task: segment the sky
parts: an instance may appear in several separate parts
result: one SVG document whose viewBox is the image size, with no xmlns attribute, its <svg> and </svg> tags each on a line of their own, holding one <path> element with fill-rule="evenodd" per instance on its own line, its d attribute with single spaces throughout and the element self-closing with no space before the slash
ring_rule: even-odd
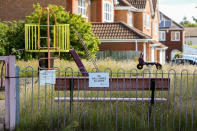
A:
<svg viewBox="0 0 197 131">
<path fill-rule="evenodd" d="M 197 0 L 159 0 L 159 7 L 160 11 L 161 11 L 169 17 L 179 23 L 182 21 L 184 16 L 186 16 L 187 17 L 189 21 L 193 22 L 192 17 L 193 15 L 196 19 L 197 17 L 197 8 L 194 7 L 197 7 Z"/>
</svg>

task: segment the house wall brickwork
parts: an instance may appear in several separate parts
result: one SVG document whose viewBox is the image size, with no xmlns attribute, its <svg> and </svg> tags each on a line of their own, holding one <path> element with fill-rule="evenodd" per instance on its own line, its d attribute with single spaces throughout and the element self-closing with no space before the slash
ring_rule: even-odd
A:
<svg viewBox="0 0 197 131">
<path fill-rule="evenodd" d="M 159 41 L 159 12 L 160 11 L 156 10 L 154 20 L 153 18 L 152 25 L 152 36 L 154 40 Z M 156 32 L 154 31 L 157 30 Z M 156 27 L 156 25 L 157 25 L 157 26 Z M 155 29 L 156 28 L 158 29 Z"/>
<path fill-rule="evenodd" d="M 107 43 L 103 43 L 99 44 L 99 50 L 102 51 L 107 50 L 122 51 L 134 50 L 134 51 L 136 50 L 135 43 L 136 42 L 129 42 L 115 43 L 111 42 L 111 43 L 109 42 Z M 143 51 L 143 44 L 144 43 L 140 42 L 138 44 L 138 51 Z"/>
<path fill-rule="evenodd" d="M 150 36 L 152 36 L 151 30 L 152 28 L 152 23 L 151 25 L 152 22 L 151 17 L 152 15 L 151 10 L 150 1 L 148 0 L 146 4 L 145 12 L 143 14 L 142 18 L 143 18 L 142 22 L 144 22 L 144 17 L 145 19 L 144 15 L 149 15 L 150 21 L 150 28 L 147 28 L 147 26 L 144 26 L 144 24 L 142 25 L 143 27 L 143 31 L 142 29 L 143 33 L 144 33 Z M 146 18 L 145 23 L 146 23 L 147 23 L 146 19 L 147 20 Z M 146 25 L 146 24 L 145 24 L 145 25 Z"/>
<path fill-rule="evenodd" d="M 184 36 L 183 31 L 179 30 L 170 30 L 166 31 L 166 41 L 159 41 L 168 47 L 167 51 L 166 52 L 166 60 L 169 61 L 171 60 L 171 54 L 172 50 L 175 50 L 176 49 L 182 52 L 183 50 L 183 34 Z M 171 41 L 171 33 L 172 31 L 176 31 L 180 32 L 180 41 Z"/>
<path fill-rule="evenodd" d="M 133 23 L 134 27 L 138 29 L 139 30 L 143 31 L 143 13 L 139 12 L 135 12 L 134 14 L 133 12 L 133 20 L 134 18 L 133 22 L 135 23 Z"/>
<path fill-rule="evenodd" d="M 13 0 L 0 0 L 0 19 L 3 20 L 20 20 L 25 19 L 25 17 L 29 15 L 33 10 L 33 4 L 41 3 L 39 4 L 43 7 L 47 7 L 48 4 L 60 5 L 64 7 L 66 11 L 68 11 L 71 13 L 78 14 L 78 0 Z M 103 22 L 103 2 L 104 0 L 91 0 L 90 4 L 89 5 L 88 0 L 86 0 L 86 15 L 85 19 L 88 21 L 93 22 Z M 106 1 L 113 2 L 113 0 L 105 0 Z"/>
<path fill-rule="evenodd" d="M 146 43 L 146 59 L 147 61 L 151 61 L 151 54 L 150 56 L 151 52 L 150 44 Z"/>
<path fill-rule="evenodd" d="M 156 50 L 156 62 L 160 62 L 160 50 Z"/>
<path fill-rule="evenodd" d="M 66 1 L 68 0 L 0 0 L 0 19 L 3 20 L 18 20 L 23 19 L 30 14 L 33 10 L 33 4 L 41 3 L 39 4 L 44 7 L 45 7 L 49 4 L 63 5 L 61 6 L 66 7 L 67 3 L 65 2 L 71 2 L 70 0 Z"/>
<path fill-rule="evenodd" d="M 120 21 L 125 23 L 128 24 L 128 20 L 129 22 L 128 17 L 128 12 L 129 14 L 128 10 L 115 10 L 115 16 L 114 21 L 120 22 Z"/>
</svg>

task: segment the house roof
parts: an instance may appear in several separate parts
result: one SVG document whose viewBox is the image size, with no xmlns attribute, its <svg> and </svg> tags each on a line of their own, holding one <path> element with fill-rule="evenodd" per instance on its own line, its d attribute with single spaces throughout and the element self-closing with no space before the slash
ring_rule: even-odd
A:
<svg viewBox="0 0 197 131">
<path fill-rule="evenodd" d="M 111 23 L 92 23 L 92 30 L 94 34 L 98 37 L 100 38 L 98 39 L 151 39 L 151 37 L 143 33 L 137 29 L 134 28 L 129 26 L 122 22 L 115 22 Z"/>
<path fill-rule="evenodd" d="M 152 40 L 151 45 L 156 45 L 154 46 L 158 49 L 165 49 L 169 48 L 165 45 L 157 41 L 153 41 Z"/>
<path fill-rule="evenodd" d="M 161 43 L 158 44 L 161 44 L 157 47 L 155 48 L 160 49 L 165 49 L 169 48 L 165 45 Z"/>
<path fill-rule="evenodd" d="M 185 30 L 185 36 L 188 37 L 197 37 L 197 27 L 186 27 Z"/>
<path fill-rule="evenodd" d="M 145 9 L 147 0 L 127 0 L 128 2 L 136 8 L 141 9 Z"/>
<path fill-rule="evenodd" d="M 173 20 L 164 14 L 165 13 L 160 12 L 159 12 L 161 16 L 162 14 L 162 20 L 171 20 L 172 22 L 172 23 L 171 27 L 159 27 L 159 29 L 164 29 L 177 30 L 184 30 L 184 27 Z"/>
<path fill-rule="evenodd" d="M 119 4 L 116 6 L 131 6 L 131 4 L 126 0 L 119 0 Z"/>
</svg>

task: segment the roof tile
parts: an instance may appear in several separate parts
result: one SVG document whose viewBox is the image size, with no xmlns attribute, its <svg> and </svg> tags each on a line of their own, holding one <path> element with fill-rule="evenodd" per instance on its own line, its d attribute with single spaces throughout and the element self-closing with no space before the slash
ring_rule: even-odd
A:
<svg viewBox="0 0 197 131">
<path fill-rule="evenodd" d="M 150 39 L 151 37 L 143 33 L 137 29 L 134 28 L 129 26 L 122 22 L 116 22 L 112 23 L 92 23 L 92 30 L 95 35 L 101 39 Z"/>
</svg>

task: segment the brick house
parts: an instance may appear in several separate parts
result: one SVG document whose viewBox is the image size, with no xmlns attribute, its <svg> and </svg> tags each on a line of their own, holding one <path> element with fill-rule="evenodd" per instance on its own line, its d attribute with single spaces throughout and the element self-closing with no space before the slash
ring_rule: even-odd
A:
<svg viewBox="0 0 197 131">
<path fill-rule="evenodd" d="M 160 22 L 159 26 L 160 36 L 160 42 L 167 46 L 168 46 L 168 48 L 166 52 L 166 60 L 169 61 L 173 59 L 176 52 L 181 52 L 183 51 L 184 35 L 184 27 L 181 25 L 177 23 L 170 18 L 166 16 L 166 15 L 161 12 L 160 13 Z"/>
<path fill-rule="evenodd" d="M 101 51 L 106 50 L 117 51 L 117 50 L 121 51 L 132 50 L 144 52 L 144 59 L 147 61 L 155 61 L 159 62 L 163 64 L 165 63 L 165 53 L 167 48 L 168 47 L 159 42 L 159 12 L 157 6 L 157 0 L 115 0 L 113 6 L 114 10 L 114 14 L 110 14 L 115 16 L 114 17 L 114 21 L 113 18 L 112 18 L 105 22 L 112 22 L 110 23 L 92 23 L 93 25 L 93 31 L 95 35 L 99 37 L 101 41 L 99 48 Z M 122 35 L 123 31 L 125 34 L 126 30 L 130 36 L 131 37 L 123 37 Z M 138 37 L 133 37 L 133 31 L 135 31 L 138 35 Z M 104 5 L 104 11 L 106 7 Z M 119 32 L 118 30 L 122 30 L 122 33 L 121 31 Z M 144 37 L 139 37 L 139 36 L 143 36 Z M 104 12 L 104 16 L 106 15 Z M 109 29 L 109 31 L 106 30 Z"/>
<path fill-rule="evenodd" d="M 144 56 L 146 61 L 156 61 L 161 63 L 165 63 L 165 54 L 167 47 L 159 42 L 159 13 L 157 5 L 157 0 L 53 0 L 16 0 L 14 1 L 10 0 L 0 0 L 0 11 L 5 13 L 0 13 L 0 19 L 5 20 L 16 20 L 23 19 L 32 12 L 33 8 L 32 5 L 38 3 L 42 6 L 46 6 L 50 4 L 62 5 L 65 9 L 71 13 L 80 14 L 88 21 L 93 23 L 93 33 L 100 38 L 101 42 L 99 46 L 99 50 L 120 50 L 118 51 L 132 50 L 144 52 Z M 110 33 L 109 33 L 112 28 L 115 31 Z M 114 32 L 117 32 L 115 35 Z M 105 29 L 109 29 L 108 31 Z M 118 31 L 121 30 L 122 32 Z"/>
<path fill-rule="evenodd" d="M 4 21 L 9 20 L 19 20 L 23 19 L 30 14 L 33 10 L 33 4 L 35 4 L 39 3 L 42 7 L 46 7 L 49 4 L 61 5 L 62 6 L 68 11 L 71 13 L 80 14 L 88 21 L 93 22 L 106 22 L 103 17 L 103 7 L 105 3 L 112 4 L 113 4 L 113 0 L 13 0 L 0 0 L 0 19 Z M 112 5 L 111 12 L 113 12 L 113 7 Z M 112 17 L 113 19 L 113 16 L 109 16 Z"/>
</svg>

